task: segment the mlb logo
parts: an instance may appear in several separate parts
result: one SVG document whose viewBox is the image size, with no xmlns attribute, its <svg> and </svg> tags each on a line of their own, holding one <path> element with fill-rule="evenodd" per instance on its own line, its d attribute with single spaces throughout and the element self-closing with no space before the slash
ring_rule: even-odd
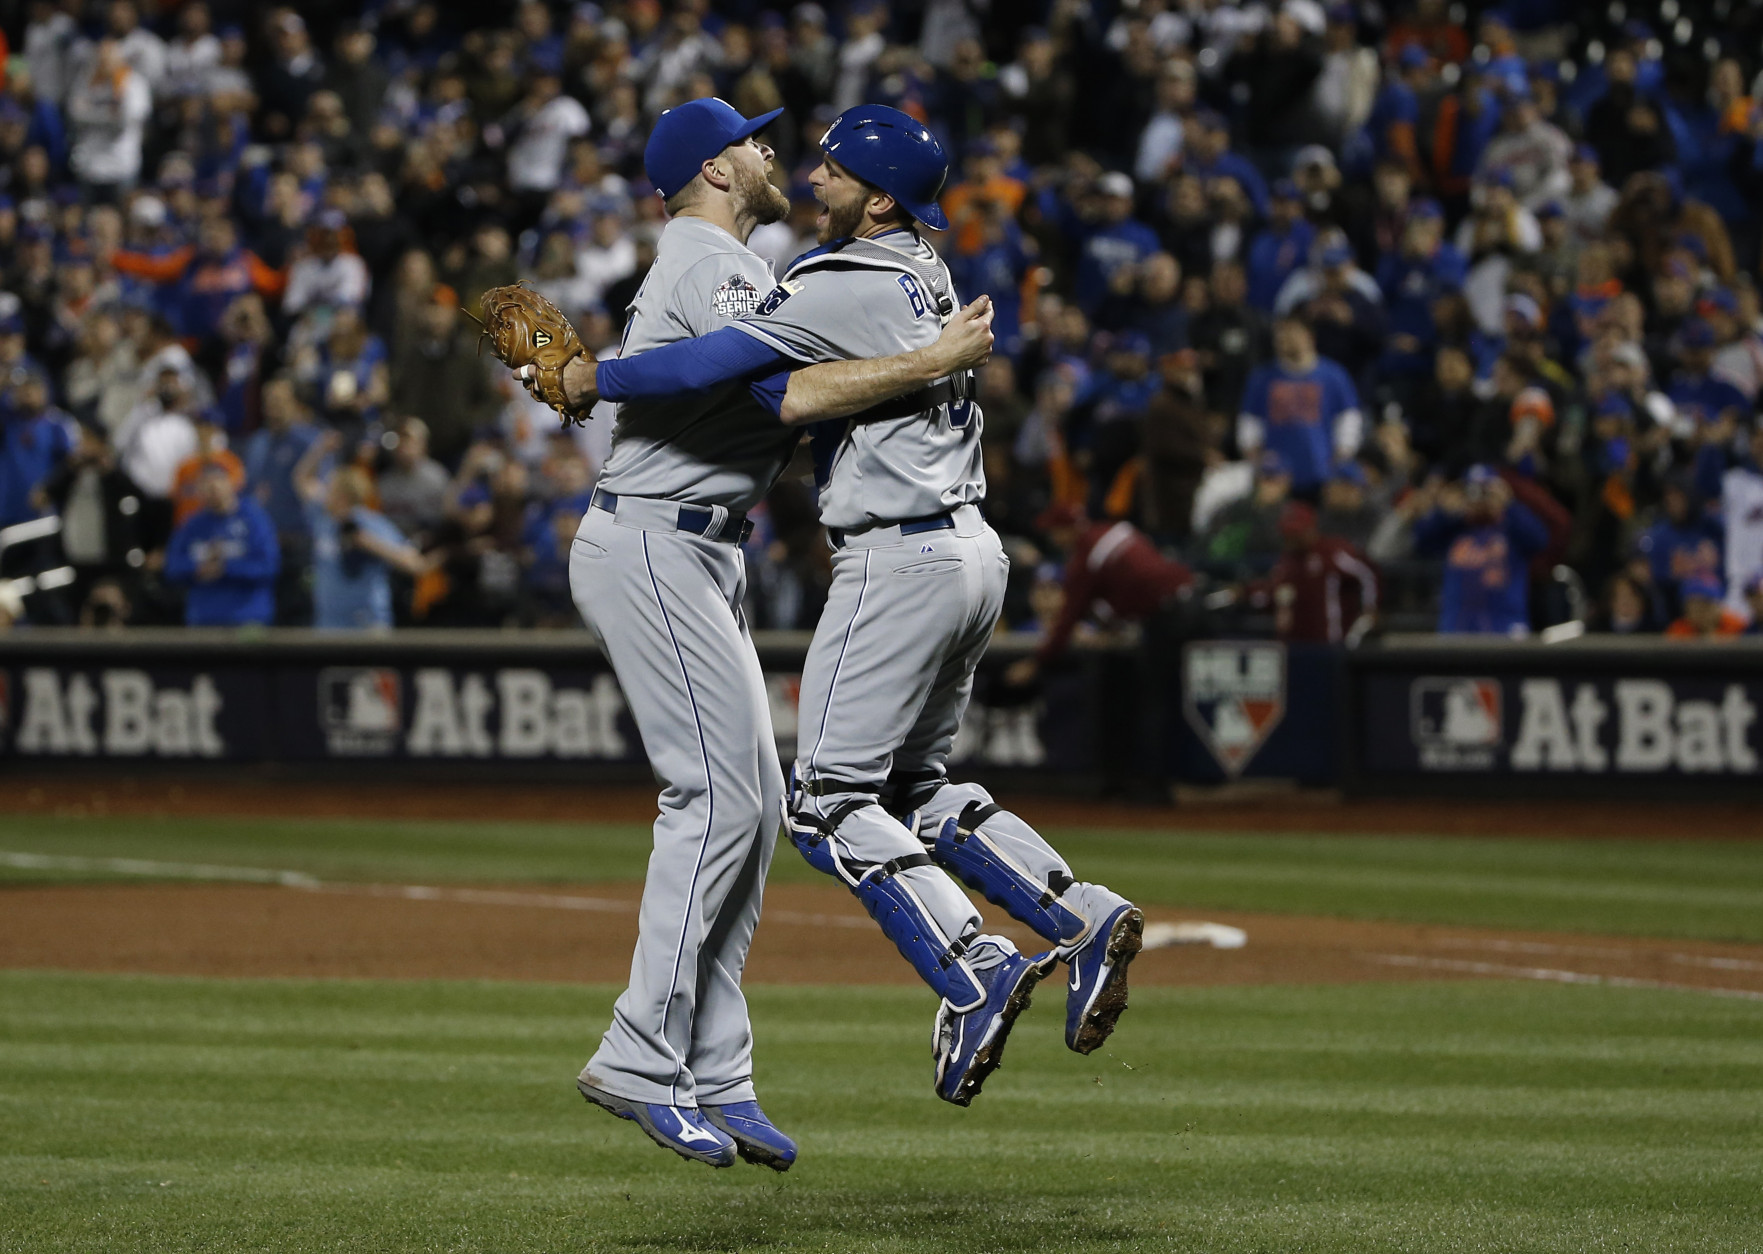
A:
<svg viewBox="0 0 1763 1254">
<path fill-rule="evenodd" d="M 1242 772 L 1282 720 L 1286 707 L 1286 653 L 1283 645 L 1270 642 L 1207 642 L 1189 642 L 1183 653 L 1183 707 L 1185 718 L 1228 777 L 1234 778 Z"/>
<path fill-rule="evenodd" d="M 1423 677 L 1414 681 L 1410 690 L 1411 734 L 1422 766 L 1429 769 L 1486 769 L 1493 766 L 1496 753 L 1504 744 L 1503 692 L 1500 680 L 1482 677 Z"/>
<path fill-rule="evenodd" d="M 403 730 L 401 675 L 395 668 L 352 667 L 323 669 L 318 676 L 319 715 L 331 752 L 346 754 L 384 754 L 390 752 Z"/>
</svg>

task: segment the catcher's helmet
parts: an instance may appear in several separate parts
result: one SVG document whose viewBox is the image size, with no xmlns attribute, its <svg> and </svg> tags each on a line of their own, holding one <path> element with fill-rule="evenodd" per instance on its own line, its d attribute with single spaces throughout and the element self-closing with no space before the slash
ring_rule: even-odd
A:
<svg viewBox="0 0 1763 1254">
<path fill-rule="evenodd" d="M 948 158 L 942 145 L 921 123 L 895 108 L 874 104 L 852 107 L 837 117 L 823 136 L 819 146 L 841 166 L 891 196 L 916 219 L 937 230 L 947 229 L 949 223 L 936 201 L 948 172 Z"/>
</svg>

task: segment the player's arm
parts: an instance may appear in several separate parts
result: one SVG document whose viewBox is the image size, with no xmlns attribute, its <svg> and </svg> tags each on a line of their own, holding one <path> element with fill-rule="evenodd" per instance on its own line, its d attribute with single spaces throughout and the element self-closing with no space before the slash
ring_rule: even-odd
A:
<svg viewBox="0 0 1763 1254">
<path fill-rule="evenodd" d="M 988 297 L 981 297 L 955 315 L 934 344 L 889 358 L 810 364 L 734 326 L 635 355 L 595 362 L 579 357 L 564 370 L 564 384 L 571 405 L 579 409 L 601 399 L 619 402 L 663 397 L 703 390 L 738 378 L 767 379 L 791 371 L 791 379 L 758 395 L 790 425 L 850 415 L 983 362 L 990 355 L 992 308 Z M 794 374 L 810 374 L 807 383 L 797 384 Z"/>
<path fill-rule="evenodd" d="M 790 372 L 778 412 L 785 425 L 798 425 L 826 419 L 851 417 L 879 403 L 929 385 L 958 372 L 983 364 L 989 357 L 993 342 L 991 327 L 994 312 L 989 297 L 983 295 L 956 313 L 934 343 L 924 348 L 888 357 L 823 363 Z"/>
</svg>

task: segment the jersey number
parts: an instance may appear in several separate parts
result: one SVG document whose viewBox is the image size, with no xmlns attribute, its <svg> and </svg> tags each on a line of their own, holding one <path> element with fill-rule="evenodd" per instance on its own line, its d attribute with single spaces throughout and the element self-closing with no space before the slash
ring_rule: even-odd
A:
<svg viewBox="0 0 1763 1254">
<path fill-rule="evenodd" d="M 924 297 L 918 285 L 912 276 L 903 274 L 898 276 L 898 282 L 909 299 L 915 320 L 925 315 L 927 307 Z"/>
</svg>

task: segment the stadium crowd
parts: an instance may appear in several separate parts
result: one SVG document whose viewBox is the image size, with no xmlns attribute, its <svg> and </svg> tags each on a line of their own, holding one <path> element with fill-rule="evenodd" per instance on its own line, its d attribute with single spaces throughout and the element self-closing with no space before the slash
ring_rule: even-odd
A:
<svg viewBox="0 0 1763 1254">
<path fill-rule="evenodd" d="M 1763 196 L 1762 9 L 1736 0 L 1666 0 L 1594 13 L 1547 0 L 1485 8 L 1432 0 L 1242 3 L 1207 0 L 866 0 L 776 8 L 750 0 L 455 6 L 420 0 L 268 7 L 223 0 L 31 0 L 0 44 L 0 523 L 0 623 L 574 626 L 566 554 L 611 434 L 604 420 L 567 434 L 477 349 L 469 310 L 484 289 L 525 275 L 572 314 L 591 349 L 611 352 L 664 218 L 640 160 L 650 125 L 672 103 L 719 94 L 745 113 L 786 110 L 765 136 L 796 211 L 751 241 L 779 270 L 814 241 L 808 176 L 829 119 L 860 100 L 886 101 L 925 119 L 952 155 L 942 248 L 963 293 L 993 296 L 999 349 L 980 377 L 991 517 L 1017 558 L 1007 626 L 1044 633 L 1048 658 L 1090 619 L 1147 619 L 1191 592 L 1292 639 L 1345 640 L 1374 622 L 1515 635 L 1574 619 L 1608 631 L 1729 636 L 1763 623 L 1763 319 L 1758 292 Z M 754 625 L 811 627 L 831 572 L 808 481 L 791 474 L 770 493 L 749 548 Z"/>
</svg>

